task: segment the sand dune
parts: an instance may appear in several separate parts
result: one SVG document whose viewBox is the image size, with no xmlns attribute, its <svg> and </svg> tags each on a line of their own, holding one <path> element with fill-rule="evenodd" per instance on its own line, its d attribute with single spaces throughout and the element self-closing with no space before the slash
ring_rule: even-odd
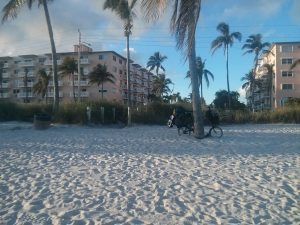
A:
<svg viewBox="0 0 300 225">
<path fill-rule="evenodd" d="M 0 224 L 163 224 L 185 224 L 300 224 L 300 125 L 252 125 L 224 126 L 224 136 L 220 139 L 208 138 L 201 141 L 187 135 L 178 136 L 176 130 L 161 126 L 136 126 L 122 129 L 110 128 L 94 128 L 74 126 L 62 126 L 56 125 L 45 131 L 34 130 L 30 124 L 22 123 L 0 123 Z"/>
</svg>

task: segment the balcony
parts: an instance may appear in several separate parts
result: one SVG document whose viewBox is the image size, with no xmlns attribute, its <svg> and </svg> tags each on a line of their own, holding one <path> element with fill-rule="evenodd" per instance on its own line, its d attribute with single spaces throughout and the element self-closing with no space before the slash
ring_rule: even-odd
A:
<svg viewBox="0 0 300 225">
<path fill-rule="evenodd" d="M 4 63 L 3 66 L 3 68 L 8 68 L 9 67 L 9 63 Z"/>
<path fill-rule="evenodd" d="M 17 77 L 25 77 L 25 72 L 18 72 L 17 75 Z M 34 77 L 34 73 L 32 72 L 28 72 L 27 75 L 27 77 Z"/>
<path fill-rule="evenodd" d="M 87 81 L 80 81 L 80 86 L 89 86 L 89 81 L 85 80 Z M 74 86 L 78 86 L 79 81 L 78 83 L 78 81 L 74 81 Z M 71 81 L 70 83 L 71 87 L 73 85 Z"/>
<path fill-rule="evenodd" d="M 2 86 L 0 82 L 0 87 L 5 88 L 9 88 L 10 87 L 9 83 L 2 83 Z"/>
<path fill-rule="evenodd" d="M 9 76 L 10 78 L 9 73 L 6 72 L 2 74 L 2 77 L 5 78 L 9 78 Z"/>
<path fill-rule="evenodd" d="M 24 92 L 20 92 L 22 93 L 18 93 L 17 96 L 19 98 L 26 98 L 26 93 Z M 32 92 L 28 92 L 27 95 L 28 98 L 32 98 L 33 96 Z"/>
<path fill-rule="evenodd" d="M 80 59 L 80 64 L 89 64 L 89 59 L 87 58 L 83 58 L 85 59 Z"/>
<path fill-rule="evenodd" d="M 25 87 L 25 82 L 18 82 L 17 87 L 21 87 L 19 88 Z M 34 83 L 35 82 L 27 82 L 27 87 L 33 87 Z"/>
<path fill-rule="evenodd" d="M 18 66 L 23 67 L 33 67 L 34 66 L 34 62 L 22 62 L 18 64 L 20 65 Z"/>
<path fill-rule="evenodd" d="M 51 87 L 53 87 L 54 86 L 54 82 L 53 81 L 49 81 L 49 82 L 48 86 Z M 58 86 L 63 86 L 63 82 L 62 81 L 58 81 Z"/>
<path fill-rule="evenodd" d="M 47 95 L 47 97 L 54 97 L 54 92 L 48 92 Z M 63 97 L 63 92 L 59 91 L 59 97 Z"/>
<path fill-rule="evenodd" d="M 9 93 L 0 93 L 0 98 L 9 98 L 9 96 L 10 98 Z"/>
<path fill-rule="evenodd" d="M 80 96 L 83 97 L 89 97 L 89 92 L 84 91 L 80 93 Z M 70 97 L 73 97 L 73 92 L 70 92 Z M 75 92 L 75 97 L 78 97 L 78 92 Z"/>
</svg>

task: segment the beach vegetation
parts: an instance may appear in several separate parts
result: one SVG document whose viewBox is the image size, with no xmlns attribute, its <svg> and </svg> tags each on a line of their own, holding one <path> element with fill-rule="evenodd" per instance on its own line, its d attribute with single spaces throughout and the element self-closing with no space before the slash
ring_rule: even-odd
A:
<svg viewBox="0 0 300 225">
<path fill-rule="evenodd" d="M 33 93 L 39 95 L 42 99 L 46 98 L 45 99 L 47 105 L 48 93 L 48 88 L 51 77 L 51 75 L 46 73 L 45 69 L 40 69 L 38 72 L 38 80 L 33 86 Z"/>
</svg>

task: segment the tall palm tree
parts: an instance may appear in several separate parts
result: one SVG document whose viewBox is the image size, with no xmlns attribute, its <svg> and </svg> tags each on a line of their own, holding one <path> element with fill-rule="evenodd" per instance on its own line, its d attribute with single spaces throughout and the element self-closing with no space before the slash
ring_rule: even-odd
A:
<svg viewBox="0 0 300 225">
<path fill-rule="evenodd" d="M 204 77 L 208 88 L 209 86 L 209 75 L 214 81 L 214 76 L 209 70 L 205 69 L 205 61 L 207 60 L 202 61 L 201 57 L 196 57 L 196 70 L 198 77 L 199 80 L 198 83 L 200 90 L 200 97 L 202 101 L 203 99 L 203 84 L 202 86 L 203 77 Z M 186 77 L 187 78 L 191 78 L 190 71 L 188 71 Z"/>
<path fill-rule="evenodd" d="M 258 64 L 258 61 L 260 54 L 265 53 L 271 53 L 265 48 L 269 48 L 270 47 L 270 43 L 268 42 L 262 42 L 262 35 L 260 34 L 256 34 L 254 35 L 250 35 L 247 40 L 246 38 L 246 42 L 242 47 L 242 49 L 246 49 L 246 50 L 243 55 L 250 53 L 250 54 L 254 53 L 255 57 L 254 58 L 254 69 L 256 69 Z"/>
<path fill-rule="evenodd" d="M 102 100 L 103 98 L 104 91 L 103 87 L 103 84 L 107 82 L 114 83 L 114 78 L 115 78 L 111 73 L 107 71 L 107 69 L 106 65 L 104 65 L 98 64 L 97 66 L 93 68 L 93 69 L 89 74 L 89 83 L 93 84 L 97 84 L 99 88 L 100 84 L 101 86 L 101 90 Z"/>
<path fill-rule="evenodd" d="M 131 123 L 131 88 L 130 83 L 131 85 L 130 78 L 130 62 L 129 41 L 129 37 L 131 34 L 131 30 L 133 26 L 132 24 L 133 20 L 133 17 L 135 17 L 135 14 L 133 9 L 137 1 L 138 0 L 132 0 L 130 4 L 128 0 L 106 0 L 103 7 L 105 9 L 110 9 L 116 13 L 124 22 L 124 32 L 126 39 L 127 59 L 127 86 L 128 100 L 127 104 L 128 108 L 128 124 L 130 127 Z"/>
<path fill-rule="evenodd" d="M 230 30 L 229 25 L 223 22 L 222 22 L 218 24 L 217 29 L 221 34 L 221 35 L 216 38 L 216 39 L 212 41 L 211 45 L 212 53 L 216 52 L 215 51 L 223 46 L 224 48 L 224 55 L 226 55 L 226 75 L 227 81 L 228 101 L 228 106 L 230 109 L 230 96 L 229 73 L 228 63 L 229 59 L 229 47 L 232 47 L 233 44 L 235 39 L 241 42 L 242 36 L 240 32 L 236 32 L 230 33 Z"/>
<path fill-rule="evenodd" d="M 63 75 L 68 75 L 72 77 L 72 81 L 73 97 L 74 101 L 76 102 L 75 88 L 74 79 L 75 81 L 74 76 L 75 72 L 79 71 L 78 70 L 78 67 L 75 59 L 70 57 L 65 57 L 63 60 L 62 64 L 60 65 L 59 70 Z"/>
<path fill-rule="evenodd" d="M 205 136 L 204 134 L 203 113 L 201 108 L 199 90 L 198 81 L 198 77 L 196 71 L 196 60 L 195 37 L 196 29 L 200 13 L 201 5 L 201 0 L 178 0 L 174 1 L 164 0 L 142 0 L 142 7 L 145 11 L 145 17 L 149 20 L 153 19 L 157 19 L 164 11 L 169 5 L 173 6 L 173 13 L 171 19 L 170 25 L 171 31 L 175 36 L 177 44 L 178 49 L 184 50 L 184 54 L 189 63 L 189 70 L 191 74 L 192 90 L 192 94 L 193 96 L 192 101 L 194 121 L 194 134 L 196 138 L 202 138 Z"/>
<path fill-rule="evenodd" d="M 150 72 L 151 71 L 155 69 L 156 70 L 156 74 L 158 77 L 158 73 L 159 69 L 162 69 L 165 73 L 165 69 L 162 65 L 163 61 L 167 59 L 167 56 L 162 56 L 159 52 L 155 52 L 153 56 L 150 56 L 148 61 L 147 64 L 147 69 L 148 67 Z"/>
<path fill-rule="evenodd" d="M 164 94 L 168 95 L 167 94 L 172 91 L 171 90 L 169 87 L 170 84 L 173 84 L 171 80 L 172 79 L 166 78 L 165 74 L 159 74 L 158 76 L 154 76 L 153 85 L 153 92 L 162 99 Z"/>
<path fill-rule="evenodd" d="M 259 86 L 258 85 L 258 81 L 255 77 L 255 73 L 254 75 L 253 70 L 250 70 L 249 73 L 245 74 L 244 77 L 241 78 L 241 81 L 245 81 L 246 82 L 242 85 L 242 89 L 249 89 L 251 94 L 251 105 L 253 111 L 254 109 L 254 93 L 255 87 Z"/>
<path fill-rule="evenodd" d="M 272 93 L 273 87 L 272 89 L 273 85 L 273 77 L 275 73 L 274 72 L 274 64 L 269 64 L 265 63 L 267 64 L 263 64 L 263 67 L 267 69 L 267 74 L 266 72 L 267 77 L 266 81 L 267 85 L 267 89 L 269 98 L 270 110 L 272 107 Z"/>
<path fill-rule="evenodd" d="M 52 66 L 53 70 L 54 90 L 54 94 L 55 92 L 54 98 L 53 111 L 57 113 L 59 106 L 59 100 L 58 79 L 57 68 L 56 53 L 56 49 L 54 40 L 52 27 L 49 13 L 48 8 L 48 2 L 54 1 L 52 0 L 9 0 L 9 1 L 4 7 L 2 10 L 4 14 L 2 18 L 2 24 L 10 18 L 15 19 L 17 16 L 20 9 L 26 5 L 27 5 L 29 9 L 31 9 L 34 2 L 38 2 L 38 6 L 42 6 L 43 7 L 46 20 L 50 40 L 52 55 L 52 60 L 53 64 Z"/>
<path fill-rule="evenodd" d="M 40 69 L 38 72 L 38 81 L 34 84 L 33 89 L 33 93 L 40 95 L 42 99 L 46 98 L 46 103 L 47 105 L 47 101 L 48 95 L 47 97 L 48 87 L 51 77 L 51 75 L 46 73 L 45 69 Z"/>
<path fill-rule="evenodd" d="M 294 69 L 297 65 L 300 65 L 300 59 L 296 59 L 298 60 L 295 60 L 291 66 L 290 70 Z"/>
<path fill-rule="evenodd" d="M 262 42 L 262 35 L 260 34 L 256 34 L 254 35 L 250 35 L 247 40 L 246 38 L 246 42 L 242 47 L 242 49 L 246 49 L 246 50 L 243 55 L 247 54 L 248 53 L 254 53 L 254 65 L 253 74 L 255 78 L 256 76 L 256 71 L 258 64 L 258 60 L 260 55 L 266 53 L 271 53 L 265 48 L 269 48 L 270 47 L 270 43 L 268 42 Z M 254 110 L 254 105 L 252 105 L 252 110 Z"/>
</svg>

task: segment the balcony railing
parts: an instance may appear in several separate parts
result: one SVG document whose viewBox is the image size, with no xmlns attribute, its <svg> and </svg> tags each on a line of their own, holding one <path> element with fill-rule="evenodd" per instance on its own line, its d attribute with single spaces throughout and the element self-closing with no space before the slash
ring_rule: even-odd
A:
<svg viewBox="0 0 300 225">
<path fill-rule="evenodd" d="M 85 92 L 82 92 L 80 93 L 81 97 L 89 97 L 89 92 L 83 91 Z M 70 91 L 70 97 L 73 97 L 74 96 L 72 91 L 71 93 Z M 78 97 L 78 92 L 75 92 L 75 97 Z"/>
<path fill-rule="evenodd" d="M 4 63 L 3 66 L 3 68 L 8 68 L 9 67 L 9 63 Z"/>
<path fill-rule="evenodd" d="M 26 93 L 24 92 L 20 92 L 22 93 L 18 93 L 17 96 L 19 98 L 26 98 Z M 34 95 L 30 92 L 28 92 L 27 95 L 28 98 L 32 98 L 33 96 Z"/>
<path fill-rule="evenodd" d="M 2 74 L 2 77 L 5 78 L 9 78 L 9 76 L 10 78 L 9 73 L 6 72 Z"/>
<path fill-rule="evenodd" d="M 88 86 L 89 85 L 89 81 L 80 81 L 80 86 Z M 78 81 L 74 81 L 74 86 L 78 86 L 79 81 L 78 83 Z M 72 86 L 72 82 L 70 82 L 71 87 Z"/>
<path fill-rule="evenodd" d="M 33 67 L 34 66 L 34 62 L 22 62 L 18 64 L 20 65 L 18 66 L 23 67 Z"/>
<path fill-rule="evenodd" d="M 43 63 L 45 64 L 43 65 L 50 66 L 53 64 L 53 60 L 47 60 Z M 57 65 L 61 65 L 63 61 L 64 60 L 57 60 Z"/>
<path fill-rule="evenodd" d="M 0 98 L 9 98 L 9 96 L 10 98 L 9 93 L 0 93 Z"/>
<path fill-rule="evenodd" d="M 49 87 L 53 87 L 54 86 L 54 82 L 52 81 L 50 81 L 48 85 Z M 63 82 L 62 81 L 58 81 L 58 86 L 63 86 Z"/>
<path fill-rule="evenodd" d="M 89 59 L 85 58 L 84 59 L 80 59 L 80 64 L 89 64 Z"/>
<path fill-rule="evenodd" d="M 9 83 L 2 83 L 2 86 L 0 82 L 0 87 L 5 88 L 9 88 L 10 84 L 9 86 Z"/>
<path fill-rule="evenodd" d="M 17 77 L 25 77 L 25 72 L 18 72 L 17 75 Z M 34 73 L 32 72 L 28 72 L 27 75 L 27 77 L 34 77 Z"/>
<path fill-rule="evenodd" d="M 25 87 L 25 82 L 18 82 L 17 86 L 20 87 Z M 35 82 L 27 82 L 27 87 L 33 87 L 34 83 Z"/>
<path fill-rule="evenodd" d="M 48 92 L 47 95 L 47 97 L 54 97 L 54 92 Z M 63 97 L 63 92 L 60 91 L 59 93 L 59 97 Z"/>
</svg>

